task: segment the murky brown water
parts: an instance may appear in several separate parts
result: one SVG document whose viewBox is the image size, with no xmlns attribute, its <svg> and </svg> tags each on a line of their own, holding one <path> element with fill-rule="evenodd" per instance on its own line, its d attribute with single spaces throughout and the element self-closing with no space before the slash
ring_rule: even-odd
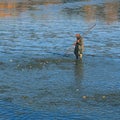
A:
<svg viewBox="0 0 120 120">
<path fill-rule="evenodd" d="M 88 120 L 108 120 L 119 120 L 120 116 L 120 80 L 119 82 L 120 77 L 119 73 L 120 69 L 120 38 L 119 34 L 120 30 L 120 1 L 118 0 L 111 1 L 95 0 L 88 1 L 84 0 L 79 0 L 75 1 L 71 0 L 43 0 L 36 0 L 32 1 L 16 0 L 5 1 L 0 0 L 0 5 L 0 76 L 0 119 L 4 120 L 23 119 L 49 119 L 66 119 L 71 120 L 75 119 Z M 96 26 L 84 37 L 85 49 L 84 55 L 82 61 L 76 61 L 73 52 L 74 47 L 72 45 L 75 40 L 74 33 L 81 33 L 82 35 L 96 22 Z"/>
</svg>

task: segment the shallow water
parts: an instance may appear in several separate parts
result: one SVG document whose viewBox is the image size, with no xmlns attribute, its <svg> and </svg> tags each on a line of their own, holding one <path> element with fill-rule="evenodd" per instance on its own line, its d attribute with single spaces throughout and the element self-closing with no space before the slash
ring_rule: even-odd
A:
<svg viewBox="0 0 120 120">
<path fill-rule="evenodd" d="M 111 1 L 107 0 L 105 1 L 93 0 L 89 1 L 81 0 L 74 1 L 58 0 L 59 1 L 52 0 L 48 2 L 47 0 L 23 1 L 16 0 L 8 2 L 2 1 L 0 3 L 0 76 L 0 120 L 26 119 L 30 120 L 35 119 L 64 119 L 99 120 L 119 120 L 120 118 L 120 76 L 119 72 L 120 70 L 120 35 L 119 37 L 120 29 L 120 1 L 118 0 Z M 74 47 L 72 45 L 75 40 L 75 34 L 79 32 L 82 36 L 93 24 L 97 24 L 84 38 L 85 49 L 83 59 L 82 61 L 76 61 L 73 52 Z"/>
</svg>

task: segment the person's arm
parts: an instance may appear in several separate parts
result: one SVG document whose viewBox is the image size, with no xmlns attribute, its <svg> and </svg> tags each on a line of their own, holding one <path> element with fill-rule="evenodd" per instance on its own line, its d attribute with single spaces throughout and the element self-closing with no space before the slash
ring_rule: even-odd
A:
<svg viewBox="0 0 120 120">
<path fill-rule="evenodd" d="M 77 42 L 76 40 L 75 43 L 73 45 L 75 46 Z"/>
</svg>

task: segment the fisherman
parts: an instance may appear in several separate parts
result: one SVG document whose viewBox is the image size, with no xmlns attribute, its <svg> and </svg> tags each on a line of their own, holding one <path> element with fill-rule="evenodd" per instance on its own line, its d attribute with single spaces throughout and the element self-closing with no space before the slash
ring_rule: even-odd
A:
<svg viewBox="0 0 120 120">
<path fill-rule="evenodd" d="M 77 40 L 76 41 L 74 44 L 75 45 L 74 52 L 74 53 L 76 57 L 76 59 L 80 59 L 78 58 L 82 59 L 84 48 L 83 38 L 82 38 L 80 34 L 77 34 L 75 35 Z"/>
</svg>

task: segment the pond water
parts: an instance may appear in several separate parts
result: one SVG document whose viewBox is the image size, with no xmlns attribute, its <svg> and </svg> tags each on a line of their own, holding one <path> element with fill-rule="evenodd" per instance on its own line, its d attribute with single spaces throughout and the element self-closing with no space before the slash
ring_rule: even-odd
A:
<svg viewBox="0 0 120 120">
<path fill-rule="evenodd" d="M 22 119 L 29 120 L 36 119 L 34 120 L 44 119 L 77 120 L 75 119 L 84 120 L 120 120 L 120 41 L 120 0 L 68 0 L 10 0 L 9 2 L 6 0 L 1 0 L 0 3 L 0 120 L 16 120 Z M 84 37 L 85 50 L 82 61 L 76 60 L 73 52 L 74 48 L 73 44 L 75 41 L 75 34 L 77 33 L 83 34 L 88 33 Z M 88 32 L 89 28 L 96 24 L 96 26 Z"/>
</svg>

